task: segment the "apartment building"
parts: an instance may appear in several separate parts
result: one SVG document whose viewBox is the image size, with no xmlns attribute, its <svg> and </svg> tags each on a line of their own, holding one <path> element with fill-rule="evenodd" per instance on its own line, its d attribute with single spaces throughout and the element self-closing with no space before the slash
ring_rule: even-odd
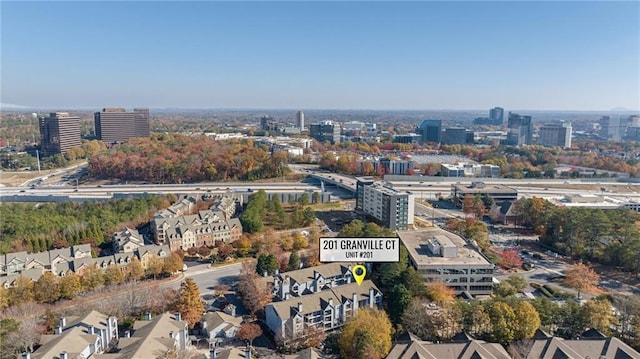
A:
<svg viewBox="0 0 640 359">
<path fill-rule="evenodd" d="M 408 251 L 410 263 L 423 277 L 427 283 L 440 282 L 453 289 L 457 295 L 464 294 L 468 296 L 491 295 L 493 282 L 494 265 L 485 257 L 470 243 L 466 243 L 464 239 L 457 235 L 439 228 L 432 227 L 427 229 L 416 231 L 399 231 L 398 235 L 401 241 Z"/>
<path fill-rule="evenodd" d="M 343 263 L 330 263 L 282 273 L 278 272 L 270 277 L 265 277 L 265 281 L 271 286 L 274 300 L 288 300 L 292 298 L 315 293 L 335 287 L 352 283 L 353 279 L 351 270 L 351 266 Z"/>
<path fill-rule="evenodd" d="M 357 179 L 356 190 L 356 209 L 365 213 L 381 225 L 393 230 L 405 230 L 413 225 L 415 196 L 408 192 L 395 190 L 374 182 L 372 178 L 361 177 Z"/>
<path fill-rule="evenodd" d="M 329 331 L 341 327 L 351 317 L 356 314 L 359 308 L 382 308 L 382 294 L 376 286 L 369 280 L 365 280 L 360 285 L 352 283 L 334 287 L 311 294 L 271 303 L 265 307 L 266 323 L 277 340 L 284 341 L 304 337 L 310 328 L 314 328 Z"/>
<path fill-rule="evenodd" d="M 157 243 L 168 244 L 172 252 L 179 249 L 185 250 L 192 247 L 209 246 L 213 246 L 219 241 L 227 243 L 240 239 L 242 235 L 242 226 L 238 218 L 234 218 L 226 219 L 223 211 L 203 210 L 194 215 L 186 215 L 175 217 L 166 218 L 162 217 L 156 217 L 151 222 L 151 228 L 155 239 Z"/>
</svg>

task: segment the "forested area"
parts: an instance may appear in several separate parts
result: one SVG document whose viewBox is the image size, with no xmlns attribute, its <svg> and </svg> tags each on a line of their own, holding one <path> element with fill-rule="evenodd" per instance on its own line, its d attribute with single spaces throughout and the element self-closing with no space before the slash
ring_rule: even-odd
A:
<svg viewBox="0 0 640 359">
<path fill-rule="evenodd" d="M 516 211 L 519 217 L 519 224 L 532 229 L 539 235 L 541 243 L 569 256 L 576 258 L 618 267 L 636 274 L 640 274 L 640 213 L 632 210 L 611 210 L 576 207 L 558 207 L 546 200 L 534 197 L 529 199 L 521 199 L 516 202 Z"/>
<path fill-rule="evenodd" d="M 135 138 L 92 157 L 89 161 L 89 174 L 95 178 L 145 181 L 157 183 L 190 183 L 204 181 L 250 180 L 279 177 L 287 172 L 287 152 L 282 152 L 271 155 L 265 147 L 254 147 L 252 140 L 213 141 L 209 136 L 189 136 L 178 134 L 154 134 L 149 138 Z"/>
<path fill-rule="evenodd" d="M 281 202 L 279 196 L 275 196 L 270 200 L 267 199 L 267 193 L 263 190 L 258 190 L 251 198 L 244 212 L 240 218 L 244 231 L 250 233 L 256 233 L 262 231 L 265 225 L 269 225 L 276 229 L 289 229 L 309 226 L 316 218 L 315 214 L 312 208 L 307 206 L 311 200 L 308 194 L 303 194 L 297 202 L 288 203 L 284 207 Z"/>
<path fill-rule="evenodd" d="M 169 198 L 164 196 L 148 196 L 143 198 L 121 199 L 98 202 L 88 201 L 81 203 L 72 202 L 54 203 L 0 203 L 0 253 L 7 253 L 19 251 L 39 252 L 57 248 L 61 248 L 83 243 L 91 243 L 95 250 L 115 231 L 126 225 L 133 227 L 149 221 L 155 212 L 168 207 L 171 202 Z"/>
</svg>

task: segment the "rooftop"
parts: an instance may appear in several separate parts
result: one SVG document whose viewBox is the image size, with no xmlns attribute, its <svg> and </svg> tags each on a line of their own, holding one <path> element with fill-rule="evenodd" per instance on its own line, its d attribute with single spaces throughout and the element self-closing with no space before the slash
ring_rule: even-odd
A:
<svg viewBox="0 0 640 359">
<path fill-rule="evenodd" d="M 485 193 L 489 192 L 496 193 L 494 192 L 510 193 L 517 194 L 517 190 L 514 189 L 505 185 L 499 184 L 485 184 L 482 186 L 473 187 L 469 185 L 465 184 L 452 184 L 452 188 L 455 188 L 456 192 L 467 193 L 473 194 L 476 193 Z"/>
<path fill-rule="evenodd" d="M 413 262 L 420 268 L 420 266 L 443 265 L 475 265 L 473 266 L 484 265 L 494 267 L 491 263 L 477 251 L 466 244 L 464 240 L 459 236 L 450 232 L 437 228 L 427 228 L 416 231 L 398 231 L 399 238 L 406 247 Z M 453 257 L 441 257 L 440 255 L 434 254 L 428 249 L 428 242 L 436 237 L 439 241 L 447 240 L 458 247 L 457 256 Z"/>
</svg>

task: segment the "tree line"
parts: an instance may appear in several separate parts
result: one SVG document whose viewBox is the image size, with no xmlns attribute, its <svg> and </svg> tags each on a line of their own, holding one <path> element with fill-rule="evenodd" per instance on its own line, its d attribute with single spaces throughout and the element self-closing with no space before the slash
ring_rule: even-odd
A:
<svg viewBox="0 0 640 359">
<path fill-rule="evenodd" d="M 576 207 L 558 207 L 546 200 L 534 197 L 529 199 L 519 199 L 516 203 L 516 212 L 518 216 L 520 225 L 533 229 L 540 237 L 541 243 L 559 252 L 578 259 L 582 259 L 618 267 L 636 274 L 640 274 L 640 232 L 636 226 L 640 221 L 640 213 L 632 210 L 611 210 Z"/>
<path fill-rule="evenodd" d="M 0 253 L 7 253 L 20 251 L 26 251 L 33 253 L 85 243 L 91 243 L 95 251 L 98 247 L 117 230 L 124 225 L 135 227 L 150 220 L 154 213 L 169 206 L 171 202 L 168 196 L 147 196 L 142 198 L 114 199 L 103 202 L 86 201 L 81 203 L 72 202 L 52 203 L 4 203 L 0 204 Z"/>
<path fill-rule="evenodd" d="M 279 195 L 274 195 L 271 200 L 267 200 L 267 195 L 264 190 L 260 190 L 251 196 L 244 212 L 240 217 L 244 231 L 250 233 L 260 233 L 267 224 L 277 229 L 290 229 L 310 226 L 316 219 L 315 213 L 311 207 L 307 206 L 310 202 L 310 198 L 308 193 L 304 193 L 297 202 L 292 203 L 285 208 L 281 202 Z M 317 201 L 318 197 L 314 194 L 313 198 Z"/>
<path fill-rule="evenodd" d="M 284 176 L 287 170 L 287 152 L 281 152 L 271 155 L 265 146 L 255 147 L 252 140 L 213 141 L 209 136 L 190 136 L 178 134 L 152 134 L 151 138 L 135 138 L 91 157 L 89 161 L 89 174 L 95 178 L 143 181 L 158 183 L 192 183 L 206 181 L 254 180 Z"/>
</svg>

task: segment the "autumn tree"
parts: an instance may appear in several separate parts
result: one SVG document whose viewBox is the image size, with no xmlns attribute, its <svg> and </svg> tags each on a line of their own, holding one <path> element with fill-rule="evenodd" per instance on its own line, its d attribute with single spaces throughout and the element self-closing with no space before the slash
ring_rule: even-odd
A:
<svg viewBox="0 0 640 359">
<path fill-rule="evenodd" d="M 200 296 L 200 292 L 198 286 L 192 278 L 186 278 L 181 285 L 179 297 L 177 305 L 177 310 L 181 315 L 183 320 L 187 321 L 190 329 L 194 327 L 196 323 L 200 321 L 201 316 L 205 309 L 204 303 Z"/>
<path fill-rule="evenodd" d="M 518 250 L 512 249 L 510 250 L 504 250 L 502 253 L 502 260 L 501 264 L 505 267 L 510 269 L 511 268 L 517 268 L 521 266 L 522 266 L 522 260 L 520 257 Z"/>
<path fill-rule="evenodd" d="M 121 271 L 119 267 L 114 264 L 110 264 L 105 271 L 104 276 L 104 281 L 105 285 L 116 285 L 121 283 L 124 281 L 125 277 L 124 273 Z"/>
<path fill-rule="evenodd" d="M 379 359 L 383 358 L 389 353 L 391 346 L 392 325 L 385 312 L 377 309 L 363 308 L 358 310 L 357 314 L 349 319 L 343 328 L 339 336 L 338 342 L 340 350 L 340 357 L 346 359 L 358 359 L 362 358 L 375 359 Z"/>
<path fill-rule="evenodd" d="M 514 311 L 509 305 L 503 302 L 496 302 L 488 309 L 491 327 L 490 337 L 494 341 L 502 344 L 506 344 L 510 342 L 515 338 L 515 334 L 513 325 L 516 318 Z"/>
<path fill-rule="evenodd" d="M 449 302 L 453 301 L 455 297 L 455 292 L 452 288 L 441 282 L 436 282 L 430 283 L 426 286 L 427 298 L 439 305 Z"/>
<path fill-rule="evenodd" d="M 9 298 L 8 291 L 4 286 L 0 286 L 0 311 L 2 311 L 9 306 Z M 1 328 L 1 324 L 0 326 Z"/>
<path fill-rule="evenodd" d="M 172 274 L 177 272 L 183 269 L 184 264 L 182 259 L 178 253 L 172 252 L 169 256 L 164 259 L 163 265 L 162 272 L 168 274 Z"/>
<path fill-rule="evenodd" d="M 539 315 L 535 308 L 529 303 L 525 301 L 519 301 L 513 306 L 515 306 L 514 310 L 515 320 L 512 324 L 514 325 L 514 339 L 517 340 L 532 338 L 536 331 L 540 326 L 541 322 L 540 321 Z"/>
<path fill-rule="evenodd" d="M 247 340 L 250 348 L 254 339 L 262 335 L 263 331 L 258 323 L 243 323 L 240 327 L 236 334 L 236 338 L 242 340 Z"/>
<path fill-rule="evenodd" d="M 565 284 L 570 287 L 578 291 L 578 298 L 580 298 L 581 292 L 597 287 L 600 279 L 599 275 L 592 269 L 586 265 L 582 263 L 577 263 L 567 268 L 566 273 Z"/>
<path fill-rule="evenodd" d="M 95 266 L 90 266 L 82 272 L 81 279 L 81 283 L 84 290 L 92 290 L 104 284 L 104 277 L 103 270 Z"/>
<path fill-rule="evenodd" d="M 402 328 L 419 337 L 424 340 L 438 340 L 449 339 L 460 330 L 460 326 L 462 314 L 459 308 L 451 302 L 445 304 L 441 307 L 423 300 L 415 298 L 409 305 L 402 318 Z"/>
<path fill-rule="evenodd" d="M 611 327 L 616 325 L 618 321 L 616 316 L 613 313 L 613 308 L 609 300 L 597 298 L 587 301 L 582 308 L 588 326 L 608 334 L 611 332 Z"/>
<path fill-rule="evenodd" d="M 253 315 L 263 310 L 266 305 L 271 302 L 272 296 L 270 286 L 259 276 L 249 263 L 243 263 L 243 266 L 239 278 L 237 289 L 239 295 L 245 308 Z"/>
<path fill-rule="evenodd" d="M 12 306 L 23 303 L 28 302 L 34 299 L 34 295 L 33 291 L 34 283 L 28 278 L 20 274 L 15 280 L 14 284 L 9 290 L 8 301 L 10 306 Z"/>
<path fill-rule="evenodd" d="M 34 298 L 37 302 L 44 303 L 52 303 L 56 301 L 60 298 L 60 289 L 59 280 L 57 276 L 51 272 L 47 271 L 42 274 L 42 276 L 34 283 L 33 290 L 34 294 Z"/>
<path fill-rule="evenodd" d="M 136 280 L 141 279 L 144 275 L 144 269 L 141 263 L 137 257 L 133 257 L 131 261 L 127 266 L 127 279 L 130 280 Z"/>
<path fill-rule="evenodd" d="M 81 278 L 77 274 L 73 272 L 68 272 L 65 276 L 60 278 L 59 282 L 60 294 L 61 299 L 73 299 L 82 289 Z"/>
<path fill-rule="evenodd" d="M 157 276 L 158 275 L 162 273 L 163 265 L 163 259 L 160 258 L 152 255 L 147 263 L 147 266 L 144 272 L 146 276 L 151 276 L 155 280 Z"/>
</svg>

